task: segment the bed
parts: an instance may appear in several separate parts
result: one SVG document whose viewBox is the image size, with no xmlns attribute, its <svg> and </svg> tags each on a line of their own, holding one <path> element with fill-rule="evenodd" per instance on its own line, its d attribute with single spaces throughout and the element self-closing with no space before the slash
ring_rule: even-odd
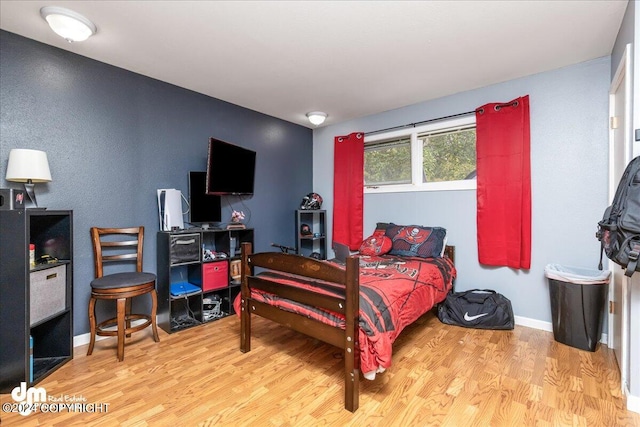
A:
<svg viewBox="0 0 640 427">
<path fill-rule="evenodd" d="M 354 413 L 359 403 L 359 382 L 361 368 L 365 378 L 371 378 L 391 366 L 391 348 L 394 340 L 404 328 L 444 299 L 451 289 L 456 273 L 454 265 L 454 246 L 445 246 L 443 256 L 431 258 L 387 256 L 349 256 L 344 265 L 302 256 L 276 252 L 252 253 L 251 243 L 242 243 L 241 292 L 234 304 L 241 321 L 241 352 L 251 351 L 251 317 L 256 314 L 344 350 L 345 408 Z"/>
</svg>

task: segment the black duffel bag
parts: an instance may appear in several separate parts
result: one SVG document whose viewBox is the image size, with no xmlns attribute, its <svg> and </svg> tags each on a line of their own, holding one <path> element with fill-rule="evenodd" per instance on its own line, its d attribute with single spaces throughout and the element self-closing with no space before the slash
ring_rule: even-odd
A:
<svg viewBox="0 0 640 427">
<path fill-rule="evenodd" d="M 501 294 L 491 290 L 486 290 L 475 289 L 466 291 L 449 293 L 444 301 L 438 305 L 438 317 L 441 322 L 447 324 L 471 328 L 486 329 L 505 330 L 514 328 L 514 318 L 510 300 Z"/>
</svg>

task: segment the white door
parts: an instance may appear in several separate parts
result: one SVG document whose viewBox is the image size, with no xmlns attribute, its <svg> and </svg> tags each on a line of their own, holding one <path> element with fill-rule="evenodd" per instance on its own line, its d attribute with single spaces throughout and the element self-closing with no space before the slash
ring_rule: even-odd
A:
<svg viewBox="0 0 640 427">
<path fill-rule="evenodd" d="M 632 134 L 631 111 L 630 52 L 631 45 L 627 45 L 612 83 L 610 91 L 610 114 L 611 118 L 610 129 L 609 174 L 609 202 L 613 199 L 618 183 L 626 166 L 631 158 L 631 138 Z M 628 362 L 629 348 L 628 333 L 629 329 L 628 296 L 628 280 L 624 274 L 621 267 L 614 263 L 609 263 L 612 273 L 609 291 L 609 314 L 608 323 L 609 347 L 613 349 L 621 372 L 621 386 L 625 389 L 628 379 Z"/>
</svg>

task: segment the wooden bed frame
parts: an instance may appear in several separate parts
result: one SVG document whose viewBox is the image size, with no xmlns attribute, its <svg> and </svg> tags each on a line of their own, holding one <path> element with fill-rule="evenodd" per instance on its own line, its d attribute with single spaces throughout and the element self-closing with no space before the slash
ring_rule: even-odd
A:
<svg viewBox="0 0 640 427">
<path fill-rule="evenodd" d="M 255 314 L 279 323 L 304 334 L 340 348 L 344 351 L 345 408 L 354 413 L 359 407 L 359 366 L 360 362 L 358 332 L 359 334 L 359 257 L 352 256 L 347 258 L 345 268 L 312 258 L 276 252 L 269 252 L 252 254 L 252 243 L 242 243 L 241 313 L 241 339 L 240 348 L 243 353 L 251 350 L 251 315 Z M 345 330 L 251 299 L 250 288 L 262 290 L 298 302 L 342 314 L 346 322 Z M 320 294 L 280 283 L 253 275 L 255 267 L 283 272 L 344 285 L 346 290 L 344 298 Z M 445 253 L 454 263 L 454 247 L 446 246 Z"/>
</svg>

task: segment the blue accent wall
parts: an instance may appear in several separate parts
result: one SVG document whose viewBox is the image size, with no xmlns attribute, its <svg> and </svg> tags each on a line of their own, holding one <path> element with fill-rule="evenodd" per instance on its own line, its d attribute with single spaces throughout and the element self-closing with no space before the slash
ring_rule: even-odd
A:
<svg viewBox="0 0 640 427">
<path fill-rule="evenodd" d="M 256 250 L 268 250 L 272 241 L 294 246 L 294 213 L 304 195 L 312 191 L 312 131 L 304 127 L 93 60 L 0 30 L 0 188 L 21 188 L 21 184 L 5 181 L 9 151 L 13 148 L 39 149 L 47 152 L 53 181 L 35 186 L 39 205 L 52 209 L 70 209 L 74 211 L 74 335 L 88 332 L 87 308 L 93 276 L 93 258 L 89 232 L 90 227 L 145 226 L 144 270 L 156 272 L 156 234 L 159 229 L 156 188 L 177 188 L 188 197 L 188 171 L 206 169 L 208 138 L 212 136 L 257 151 L 257 159 L 254 197 L 223 197 L 223 221 L 228 221 L 233 208 L 251 213 L 249 226 L 255 228 Z"/>
</svg>

